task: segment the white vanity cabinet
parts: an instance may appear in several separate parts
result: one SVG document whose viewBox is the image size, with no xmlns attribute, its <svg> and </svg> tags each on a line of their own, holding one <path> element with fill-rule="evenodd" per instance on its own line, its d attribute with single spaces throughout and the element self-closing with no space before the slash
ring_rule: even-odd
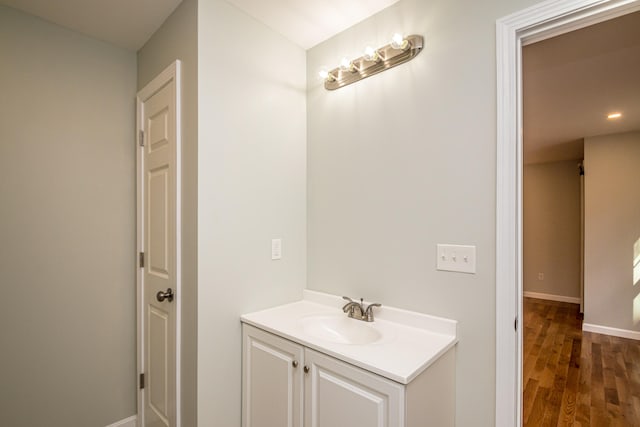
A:
<svg viewBox="0 0 640 427">
<path fill-rule="evenodd" d="M 450 349 L 432 365 L 407 384 L 402 384 L 260 329 L 243 323 L 243 390 L 242 427 L 249 427 L 437 427 L 454 426 L 454 348 Z"/>
</svg>

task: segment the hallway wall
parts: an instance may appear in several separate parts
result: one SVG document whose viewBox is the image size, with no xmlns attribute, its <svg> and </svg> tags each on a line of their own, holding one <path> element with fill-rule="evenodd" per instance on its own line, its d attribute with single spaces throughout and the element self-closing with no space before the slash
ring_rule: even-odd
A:
<svg viewBox="0 0 640 427">
<path fill-rule="evenodd" d="M 580 196 L 580 177 L 577 166 L 580 160 L 563 161 L 525 165 L 523 173 L 524 177 L 523 206 L 523 288 L 525 292 L 533 292 L 580 299 L 580 219 L 581 215 Z M 539 274 L 543 274 L 543 278 L 539 279 Z"/>
<path fill-rule="evenodd" d="M 608 135 L 585 138 L 585 324 L 609 327 L 635 332 L 636 338 L 640 338 L 640 283 L 634 283 L 633 274 L 634 247 L 640 239 L 640 152 L 640 132 Z"/>
<path fill-rule="evenodd" d="M 0 289 L 3 301 L 0 313 L 0 382 L 0 424 L 13 427 L 34 427 L 105 426 L 136 413 L 135 337 L 135 138 L 136 55 L 0 5 L 0 209 Z"/>
</svg>

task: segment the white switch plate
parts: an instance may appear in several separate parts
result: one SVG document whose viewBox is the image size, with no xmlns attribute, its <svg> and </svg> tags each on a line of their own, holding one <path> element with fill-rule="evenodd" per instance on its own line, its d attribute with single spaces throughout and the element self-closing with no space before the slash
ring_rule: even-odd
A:
<svg viewBox="0 0 640 427">
<path fill-rule="evenodd" d="M 272 260 L 278 260 L 282 258 L 282 240 L 280 239 L 272 239 L 271 244 L 271 256 Z"/>
<path fill-rule="evenodd" d="M 451 271 L 476 274 L 476 246 L 460 245 L 437 244 L 437 270 Z"/>
</svg>

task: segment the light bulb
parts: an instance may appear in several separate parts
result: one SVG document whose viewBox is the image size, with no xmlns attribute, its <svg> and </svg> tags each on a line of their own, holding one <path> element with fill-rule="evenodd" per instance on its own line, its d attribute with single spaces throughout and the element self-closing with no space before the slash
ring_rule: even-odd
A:
<svg viewBox="0 0 640 427">
<path fill-rule="evenodd" d="M 369 46 L 365 48 L 363 58 L 364 56 L 364 59 L 371 62 L 376 61 L 376 62 L 380 60 L 380 56 L 377 51 L 373 48 Z"/>
<path fill-rule="evenodd" d="M 609 119 L 616 119 L 621 117 L 623 115 L 619 112 L 613 112 L 615 113 L 611 113 L 606 117 Z"/>
<path fill-rule="evenodd" d="M 404 39 L 403 35 L 399 33 L 395 33 L 392 37 L 391 42 L 390 44 L 392 48 L 399 50 L 404 50 L 406 49 L 408 45 L 408 41 Z"/>
<path fill-rule="evenodd" d="M 353 67 L 353 62 L 346 57 L 343 57 L 341 61 L 340 62 L 340 69 L 343 71 L 352 71 Z"/>
<path fill-rule="evenodd" d="M 335 81 L 335 77 L 329 72 L 323 69 L 324 70 L 319 71 L 319 76 L 323 79 L 330 82 Z"/>
</svg>

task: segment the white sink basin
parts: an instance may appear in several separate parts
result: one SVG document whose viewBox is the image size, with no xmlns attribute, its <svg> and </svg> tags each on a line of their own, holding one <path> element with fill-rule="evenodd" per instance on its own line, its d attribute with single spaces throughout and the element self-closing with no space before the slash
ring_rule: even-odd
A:
<svg viewBox="0 0 640 427">
<path fill-rule="evenodd" d="M 309 290 L 305 290 L 303 300 L 240 316 L 243 322 L 299 344 L 308 348 L 328 355 L 403 384 L 407 384 L 457 343 L 457 322 L 451 320 L 386 306 L 375 311 L 375 322 L 366 322 L 350 318 L 340 309 L 344 304 L 342 297 Z"/>
<path fill-rule="evenodd" d="M 345 315 L 343 316 L 310 316 L 302 319 L 302 328 L 305 333 L 318 339 L 340 344 L 348 344 L 359 345 L 375 343 L 382 338 L 382 334 L 366 322 L 350 318 Z"/>
</svg>

